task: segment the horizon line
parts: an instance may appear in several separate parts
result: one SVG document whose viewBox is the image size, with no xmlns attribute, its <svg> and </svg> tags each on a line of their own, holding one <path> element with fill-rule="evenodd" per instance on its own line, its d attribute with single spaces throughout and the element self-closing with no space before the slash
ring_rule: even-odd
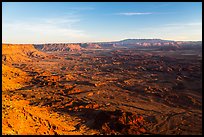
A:
<svg viewBox="0 0 204 137">
<path fill-rule="evenodd" d="M 87 43 L 104 43 L 113 42 L 117 42 L 119 41 L 131 39 L 132 40 L 137 40 L 135 39 L 139 40 L 143 39 L 144 40 L 155 40 L 155 39 L 159 40 L 163 40 L 177 42 L 196 42 L 201 41 L 202 43 L 202 40 L 175 40 L 167 39 L 153 38 L 127 38 L 119 40 L 107 41 L 95 41 L 95 42 L 93 41 L 89 42 L 91 41 L 87 42 L 46 42 L 40 43 L 42 42 L 36 43 L 38 42 L 32 43 L 20 43 L 16 42 L 18 43 L 8 42 L 2 42 L 2 44 L 49 44 L 53 43 L 55 44 L 59 43 L 61 44 L 68 43 L 72 44 Z"/>
</svg>

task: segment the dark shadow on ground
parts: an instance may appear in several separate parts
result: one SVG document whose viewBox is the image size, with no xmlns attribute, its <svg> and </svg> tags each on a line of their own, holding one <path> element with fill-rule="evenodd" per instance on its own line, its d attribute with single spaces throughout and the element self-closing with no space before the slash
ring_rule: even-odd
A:
<svg viewBox="0 0 204 137">
<path fill-rule="evenodd" d="M 142 116 L 137 115 L 130 112 L 124 112 L 121 110 L 117 110 L 110 111 L 102 110 L 98 104 L 92 104 L 84 102 L 81 100 L 76 100 L 74 101 L 69 103 L 69 105 L 62 108 L 53 108 L 54 111 L 62 113 L 67 113 L 70 115 L 79 117 L 83 122 L 80 124 L 84 124 L 88 127 L 92 129 L 98 130 L 103 134 L 107 135 L 111 134 L 115 135 L 119 135 L 121 134 L 126 135 L 135 134 L 133 135 L 148 134 L 152 134 L 148 132 L 144 126 L 145 125 L 145 121 Z"/>
</svg>

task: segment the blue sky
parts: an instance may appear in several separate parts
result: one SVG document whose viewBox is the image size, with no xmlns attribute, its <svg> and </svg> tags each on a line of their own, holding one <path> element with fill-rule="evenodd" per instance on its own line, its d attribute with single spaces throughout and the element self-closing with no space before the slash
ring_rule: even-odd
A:
<svg viewBox="0 0 204 137">
<path fill-rule="evenodd" d="M 186 41 L 191 40 L 202 40 L 202 3 L 200 2 L 155 2 L 94 2 L 43 2 L 33 2 L 35 3 L 27 2 L 2 2 L 2 37 L 3 43 L 39 43 L 62 42 L 96 42 L 120 40 L 128 38 L 157 38 L 171 40 L 182 40 Z"/>
</svg>

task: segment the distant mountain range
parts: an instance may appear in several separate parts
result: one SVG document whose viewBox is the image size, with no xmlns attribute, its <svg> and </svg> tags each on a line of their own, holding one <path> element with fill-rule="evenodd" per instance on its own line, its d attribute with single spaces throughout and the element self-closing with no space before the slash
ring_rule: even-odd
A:
<svg viewBox="0 0 204 137">
<path fill-rule="evenodd" d="M 120 41 L 106 42 L 98 42 L 80 43 L 58 43 L 40 44 L 36 44 L 35 47 L 40 50 L 45 51 L 77 51 L 82 50 L 101 49 L 112 49 L 131 48 L 149 48 L 149 47 L 153 48 L 170 49 L 170 50 L 182 48 L 193 48 L 202 47 L 202 41 L 174 41 L 170 40 L 154 39 L 125 39 Z"/>
<path fill-rule="evenodd" d="M 143 43 L 151 43 L 166 42 L 175 42 L 171 40 L 154 39 L 124 39 L 124 40 L 112 42 L 108 42 L 106 43 L 118 44 L 128 44 Z M 103 42 L 105 43 L 107 42 Z"/>
</svg>

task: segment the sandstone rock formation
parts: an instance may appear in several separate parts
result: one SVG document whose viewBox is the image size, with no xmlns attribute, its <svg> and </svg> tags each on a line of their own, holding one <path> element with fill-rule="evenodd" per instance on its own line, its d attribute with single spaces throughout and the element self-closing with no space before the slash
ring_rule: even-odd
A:
<svg viewBox="0 0 204 137">
<path fill-rule="evenodd" d="M 80 51 L 81 49 L 80 44 L 45 44 L 41 45 L 35 45 L 36 48 L 41 50 L 44 51 Z"/>
<path fill-rule="evenodd" d="M 31 57 L 32 58 L 45 58 L 45 53 L 43 53 L 34 48 L 34 45 L 30 44 L 2 44 L 2 59 L 3 63 L 12 63 L 10 62 L 15 63 L 24 62 L 28 61 L 32 61 Z"/>
</svg>

